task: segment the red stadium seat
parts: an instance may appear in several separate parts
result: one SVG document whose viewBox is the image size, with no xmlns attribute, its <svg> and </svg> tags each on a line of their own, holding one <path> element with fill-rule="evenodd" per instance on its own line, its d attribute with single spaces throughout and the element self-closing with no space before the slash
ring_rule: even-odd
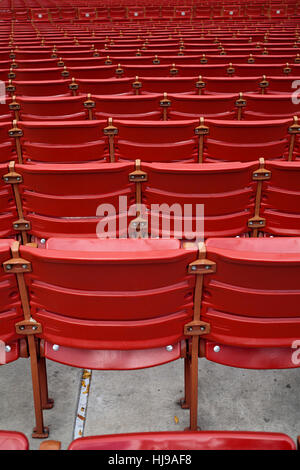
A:
<svg viewBox="0 0 300 470">
<path fill-rule="evenodd" d="M 18 126 L 23 132 L 21 139 L 23 155 L 24 161 L 49 162 L 63 163 L 93 161 L 105 161 L 107 157 L 105 137 L 103 135 L 103 130 L 107 122 L 98 120 L 90 121 L 46 121 L 42 122 L 34 121 L 19 121 Z"/>
<path fill-rule="evenodd" d="M 0 316 L 1 320 L 0 325 L 0 365 L 12 362 L 18 359 L 22 354 L 24 357 L 27 348 L 25 338 L 19 334 L 17 334 L 15 325 L 24 319 L 21 304 L 17 281 L 15 275 L 4 272 L 2 264 L 11 258 L 11 248 L 14 243 L 12 239 L 0 239 L 0 261 L 1 265 L 0 282 L 0 309 L 1 313 Z"/>
<path fill-rule="evenodd" d="M 2 451 L 6 450 L 7 451 L 17 451 L 19 450 L 24 451 L 29 449 L 29 443 L 27 437 L 22 433 L 14 431 L 4 431 L 0 430 L 0 450 Z"/>
<path fill-rule="evenodd" d="M 29 96 L 33 97 L 44 96 L 70 96 L 71 93 L 69 87 L 71 80 L 52 80 L 46 81 L 12 81 L 12 93 L 18 96 Z"/>
<path fill-rule="evenodd" d="M 39 120 L 83 120 L 87 118 L 87 112 L 84 107 L 85 98 L 77 96 L 59 97 L 51 97 L 42 97 L 38 98 L 34 97 L 18 97 L 13 100 L 12 104 L 15 110 L 17 104 L 19 108 L 15 117 L 17 119 L 28 121 Z"/>
<path fill-rule="evenodd" d="M 175 431 L 173 432 L 162 432 L 136 433 L 94 436 L 89 436 L 74 440 L 69 446 L 68 450 L 130 450 L 296 450 L 295 442 L 288 435 L 277 433 L 247 432 L 231 431 L 211 431 L 183 432 Z"/>
<path fill-rule="evenodd" d="M 12 237 L 16 233 L 13 229 L 13 222 L 17 220 L 16 207 L 11 188 L 8 183 L 8 181 L 4 179 L 5 176 L 8 172 L 8 165 L 6 164 L 0 163 L 0 238 Z"/>
<path fill-rule="evenodd" d="M 114 94 L 118 95 L 125 94 L 132 94 L 133 92 L 132 86 L 133 80 L 130 78 L 111 78 L 109 79 L 75 79 L 78 86 L 79 93 L 85 95 L 89 93 L 95 95 Z"/>
<path fill-rule="evenodd" d="M 223 94 L 211 95 L 197 96 L 182 94 L 173 94 L 168 96 L 170 102 L 170 106 L 168 114 L 171 119 L 195 119 L 203 116 L 207 118 L 234 119 L 238 113 L 235 104 L 238 96 L 233 94 Z"/>
<path fill-rule="evenodd" d="M 300 236 L 300 193 L 299 188 L 300 162 L 272 162 L 270 161 L 266 163 L 266 168 L 270 170 L 272 174 L 271 180 L 264 183 L 262 196 L 263 206 L 263 215 L 266 220 L 266 226 L 265 231 L 273 235 L 282 236 Z"/>
<path fill-rule="evenodd" d="M 252 181 L 253 172 L 258 168 L 258 163 L 239 163 L 187 164 L 171 163 L 165 164 L 154 163 L 150 164 L 142 164 L 141 169 L 147 174 L 147 182 L 143 183 L 142 193 L 144 202 L 151 211 L 151 218 L 148 222 L 149 232 L 153 236 L 162 235 L 163 227 L 162 219 L 171 220 L 166 225 L 166 230 L 170 230 L 170 236 L 178 238 L 196 238 L 188 234 L 186 227 L 188 220 L 192 219 L 190 230 L 196 234 L 196 216 L 195 212 L 196 204 L 203 204 L 204 216 L 204 224 L 203 231 L 195 236 L 204 238 L 215 236 L 238 236 L 249 232 L 248 221 L 253 215 L 254 208 L 253 203 L 255 192 Z M 180 206 L 179 213 L 165 212 L 163 208 L 166 203 L 170 207 Z M 189 203 L 193 213 L 185 215 L 184 228 L 182 218 Z M 159 205 L 159 209 L 154 209 L 154 204 Z"/>
<path fill-rule="evenodd" d="M 299 338 L 300 321 L 298 295 L 298 272 L 300 268 L 300 238 L 229 238 L 225 239 L 211 238 L 206 242 L 207 258 L 217 265 L 216 273 L 204 277 L 204 292 L 202 300 L 201 319 L 210 324 L 211 330 L 202 341 L 202 353 L 208 360 L 234 367 L 258 369 L 275 369 L 299 367 L 299 361 L 294 360 L 293 342 Z"/>
<path fill-rule="evenodd" d="M 189 247 L 185 249 L 178 240 L 109 239 L 105 240 L 55 238 L 49 239 L 44 249 L 20 245 L 20 257 L 30 263 L 32 272 L 25 275 L 35 319 L 41 327 L 39 337 L 44 340 L 44 356 L 51 360 L 77 367 L 104 370 L 123 370 L 145 368 L 176 360 L 185 355 L 184 348 L 190 333 L 185 334 L 184 326 L 193 319 L 193 290 L 196 277 L 188 272 L 189 264 L 197 259 L 197 249 Z M 193 342 L 193 352 L 191 362 L 191 379 L 187 382 L 191 393 L 190 402 L 191 417 L 190 430 L 196 430 L 197 425 L 198 337 Z M 39 417 L 41 409 L 35 409 Z"/>
<path fill-rule="evenodd" d="M 253 94 L 246 94 L 242 97 L 246 100 L 246 106 L 243 114 L 245 119 L 280 119 L 291 118 L 296 115 L 300 115 L 300 109 L 299 104 L 295 104 L 292 99 L 292 93 L 287 94 L 272 95 L 270 94 L 263 95 Z"/>
<path fill-rule="evenodd" d="M 268 159 L 287 159 L 289 145 L 288 132 L 288 126 L 293 122 L 290 120 L 279 120 L 247 121 L 212 120 L 204 122 L 208 129 L 208 135 L 205 139 L 204 145 L 204 156 L 207 161 L 250 161 L 257 160 L 261 157 Z"/>
<path fill-rule="evenodd" d="M 111 204 L 116 210 L 119 206 L 119 196 L 127 197 L 128 207 L 135 202 L 135 196 L 133 184 L 129 182 L 129 175 L 133 170 L 133 164 L 127 163 L 115 163 L 114 165 L 105 163 L 60 165 L 52 164 L 16 165 L 15 171 L 22 176 L 22 184 L 18 185 L 23 206 L 24 216 L 30 225 L 29 234 L 44 240 L 50 237 L 64 237 L 68 236 L 97 237 L 97 224 L 101 221 L 101 216 L 97 211 L 100 204 Z M 127 225 L 124 214 L 124 230 L 127 234 Z M 120 222 L 116 228 L 119 235 Z"/>
<path fill-rule="evenodd" d="M 13 127 L 11 122 L 0 122 L 0 163 L 5 162 L 7 162 L 14 159 L 15 157 L 15 152 L 13 140 L 9 137 L 9 132 L 12 128 Z"/>
<path fill-rule="evenodd" d="M 136 121 L 122 121 L 117 120 L 113 123 L 119 132 L 115 137 L 115 145 L 116 157 L 120 160 L 133 160 L 140 159 L 146 162 L 153 162 L 198 161 L 198 138 L 195 133 L 195 129 L 197 126 L 197 121 Z"/>
<path fill-rule="evenodd" d="M 160 108 L 160 100 L 163 95 L 153 94 L 150 95 L 143 95 L 137 96 L 133 95 L 125 96 L 127 95 L 121 96 L 94 95 L 90 98 L 94 104 L 95 102 L 94 115 L 97 119 L 104 119 L 110 117 L 118 119 L 161 119 L 162 111 Z"/>
</svg>

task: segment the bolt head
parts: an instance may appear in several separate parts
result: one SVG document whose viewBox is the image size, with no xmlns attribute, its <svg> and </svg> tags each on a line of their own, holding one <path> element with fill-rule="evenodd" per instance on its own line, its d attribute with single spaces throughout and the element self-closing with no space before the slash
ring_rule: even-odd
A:
<svg viewBox="0 0 300 470">
<path fill-rule="evenodd" d="M 25 326 L 20 326 L 20 330 L 24 330 L 25 328 Z"/>
<path fill-rule="evenodd" d="M 205 331 L 205 327 L 203 326 L 201 326 L 200 329 L 201 331 Z"/>
<path fill-rule="evenodd" d="M 10 352 L 11 351 L 11 347 L 9 345 L 5 345 L 5 352 Z"/>
<path fill-rule="evenodd" d="M 58 351 L 60 347 L 59 345 L 55 344 L 54 344 L 52 348 L 54 351 Z"/>
<path fill-rule="evenodd" d="M 43 238 L 40 240 L 41 244 L 45 244 L 46 243 L 46 239 Z"/>
<path fill-rule="evenodd" d="M 10 265 L 6 265 L 6 269 L 9 270 L 13 267 Z"/>
<path fill-rule="evenodd" d="M 166 345 L 166 350 L 170 352 L 171 351 L 173 350 L 173 346 L 172 345 L 168 345 L 167 347 Z"/>
<path fill-rule="evenodd" d="M 219 351 L 220 353 L 220 346 L 216 345 L 215 347 L 214 345 L 214 352 L 218 353 Z"/>
<path fill-rule="evenodd" d="M 192 266 L 191 269 L 193 271 L 194 271 L 198 268 L 196 266 Z"/>
<path fill-rule="evenodd" d="M 22 266 L 23 269 L 26 269 L 27 267 L 26 263 L 25 265 L 24 263 Z"/>
</svg>

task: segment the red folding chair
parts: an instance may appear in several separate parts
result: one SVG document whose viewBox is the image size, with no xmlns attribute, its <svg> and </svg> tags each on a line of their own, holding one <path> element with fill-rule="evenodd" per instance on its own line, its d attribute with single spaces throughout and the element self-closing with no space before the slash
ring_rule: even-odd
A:
<svg viewBox="0 0 300 470">
<path fill-rule="evenodd" d="M 88 113 L 84 106 L 85 98 L 78 96 L 57 97 L 51 96 L 53 97 L 14 97 L 10 105 L 10 106 L 15 112 L 15 119 L 28 121 L 55 120 L 83 120 L 88 118 Z"/>
<path fill-rule="evenodd" d="M 292 93 L 274 95 L 268 94 L 264 95 L 252 94 L 246 94 L 242 97 L 246 100 L 246 105 L 244 109 L 243 116 L 246 119 L 285 119 L 300 115 L 300 106 L 293 101 Z"/>
<path fill-rule="evenodd" d="M 170 103 L 170 107 L 168 108 L 168 116 L 172 119 L 198 119 L 202 116 L 207 118 L 234 119 L 237 115 L 236 103 L 238 96 L 234 94 L 222 94 L 212 95 L 196 96 L 184 94 L 173 94 L 168 96 Z"/>
<path fill-rule="evenodd" d="M 12 189 L 8 183 L 7 179 L 4 179 L 6 174 L 8 173 L 8 165 L 0 162 L 0 239 L 3 238 L 13 237 L 16 233 L 13 227 L 13 223 L 17 221 L 18 217 L 17 218 L 16 206 L 13 194 Z"/>
<path fill-rule="evenodd" d="M 138 96 L 132 95 L 114 96 L 102 95 L 94 95 L 90 98 L 94 111 L 94 116 L 98 119 L 102 119 L 110 117 L 118 119 L 160 119 L 162 115 L 162 109 L 159 105 L 163 95 L 155 94 L 143 95 Z"/>
<path fill-rule="evenodd" d="M 270 170 L 272 174 L 271 180 L 264 183 L 263 187 L 262 200 L 264 201 L 262 214 L 266 221 L 265 232 L 277 236 L 300 236 L 300 213 L 299 208 L 300 194 L 299 187 L 300 161 L 286 162 L 275 162 L 267 161 L 266 168 Z"/>
<path fill-rule="evenodd" d="M 135 202 L 135 191 L 134 184 L 129 181 L 129 174 L 135 169 L 132 163 L 117 163 L 113 165 L 109 163 L 63 164 L 43 164 L 30 165 L 15 165 L 14 171 L 21 177 L 21 183 L 13 183 L 13 190 L 16 198 L 20 199 L 22 206 L 22 217 L 28 225 L 26 234 L 36 239 L 40 246 L 44 247 L 47 237 L 86 237 L 97 238 L 97 231 L 101 221 L 106 221 L 104 209 L 112 210 L 108 227 L 114 227 L 119 238 L 121 232 L 128 233 L 128 224 L 132 217 L 127 217 L 127 207 Z M 126 199 L 125 209 L 121 211 L 120 204 L 120 196 Z M 111 236 L 117 236 L 113 232 Z"/>
<path fill-rule="evenodd" d="M 196 120 L 174 121 L 138 121 L 128 120 L 124 121 L 118 120 L 114 120 L 113 125 L 117 130 L 114 138 L 114 142 L 116 158 L 120 160 L 128 160 L 132 161 L 140 158 L 143 162 L 153 162 L 198 161 L 198 137 L 195 130 L 198 124 Z"/>
<path fill-rule="evenodd" d="M 22 433 L 14 431 L 6 431 L 0 430 L 0 450 L 2 451 L 6 450 L 13 451 L 21 450 L 22 451 L 29 450 L 29 443 L 27 437 Z"/>
<path fill-rule="evenodd" d="M 46 96 L 70 96 L 71 92 L 68 86 L 71 84 L 71 80 L 63 80 L 35 81 L 14 81 L 9 84 L 9 92 L 11 89 L 11 93 L 17 96 L 31 97 Z"/>
<path fill-rule="evenodd" d="M 252 121 L 205 120 L 204 125 L 208 128 L 204 143 L 204 157 L 206 161 L 250 161 L 257 160 L 261 157 L 265 159 L 287 159 L 288 155 L 291 150 L 291 146 L 288 131 L 289 125 L 292 124 L 292 120 L 281 120 L 276 120 Z"/>
<path fill-rule="evenodd" d="M 67 450 L 296 450 L 296 444 L 289 436 L 280 433 L 225 431 L 213 431 L 181 432 L 163 432 L 135 433 L 97 436 L 89 436 L 74 440 L 69 446 Z M 187 463 L 185 455 L 182 459 L 182 463 Z"/>
<path fill-rule="evenodd" d="M 132 86 L 133 80 L 130 78 L 110 78 L 108 79 L 76 79 L 75 83 L 78 85 L 78 89 L 79 93 L 85 95 L 89 93 L 93 95 L 112 95 L 133 94 L 133 90 Z"/>
<path fill-rule="evenodd" d="M 30 298 L 31 312 L 37 327 L 37 335 L 43 342 L 43 357 L 75 367 L 103 370 L 123 370 L 145 368 L 159 365 L 185 357 L 187 370 L 186 379 L 190 395 L 186 406 L 190 408 L 190 430 L 197 430 L 198 350 L 198 337 L 192 336 L 190 354 L 186 355 L 186 347 L 191 337 L 190 322 L 198 312 L 197 302 L 193 303 L 193 291 L 196 280 L 191 267 L 197 259 L 198 251 L 196 247 L 181 247 L 179 240 L 109 239 L 48 239 L 44 249 L 20 245 L 19 255 L 30 264 L 30 271 L 23 275 L 26 280 L 29 296 L 24 302 L 27 306 Z M 39 434 L 45 434 L 40 406 L 36 402 L 36 412 L 39 417 Z"/>
<path fill-rule="evenodd" d="M 22 134 L 21 138 L 22 156 L 18 156 L 19 161 L 44 162 L 68 163 L 72 162 L 105 161 L 107 157 L 106 142 L 103 132 L 106 122 L 97 120 L 87 121 L 43 121 L 19 121 L 17 125 Z"/>
<path fill-rule="evenodd" d="M 248 223 L 254 212 L 254 202 L 256 191 L 253 181 L 253 174 L 258 167 L 258 163 L 218 163 L 208 164 L 150 163 L 141 165 L 141 169 L 145 174 L 146 183 L 142 183 L 142 200 L 149 210 L 149 215 L 146 220 L 151 237 L 168 235 L 175 238 L 198 239 L 216 236 L 240 236 L 250 232 Z M 197 206 L 203 205 L 203 213 L 197 213 Z"/>
<path fill-rule="evenodd" d="M 254 369 L 282 369 L 299 367 L 298 348 L 300 328 L 299 293 L 298 272 L 300 268 L 300 238 L 275 237 L 273 238 L 212 238 L 206 241 L 206 257 L 217 265 L 215 273 L 205 276 L 201 306 L 201 320 L 210 325 L 210 333 L 200 339 L 200 347 L 201 355 L 210 361 L 234 367 Z"/>
</svg>

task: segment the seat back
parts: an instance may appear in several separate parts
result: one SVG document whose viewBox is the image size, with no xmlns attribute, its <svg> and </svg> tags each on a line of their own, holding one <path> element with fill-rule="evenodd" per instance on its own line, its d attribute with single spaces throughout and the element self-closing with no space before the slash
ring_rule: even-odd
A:
<svg viewBox="0 0 300 470">
<path fill-rule="evenodd" d="M 113 125 L 119 130 L 115 140 L 116 144 L 116 155 L 118 159 L 132 160 L 141 159 L 146 162 L 152 162 L 197 161 L 198 155 L 197 138 L 195 134 L 195 129 L 197 125 L 197 121 L 188 120 L 184 121 L 137 121 L 129 120 L 127 121 L 115 120 Z"/>
<path fill-rule="evenodd" d="M 15 451 L 19 450 L 24 451 L 29 449 L 29 443 L 27 437 L 22 433 L 14 431 L 2 431 L 1 429 L 0 434 L 0 450 L 2 451 L 6 450 L 11 451 Z"/>
<path fill-rule="evenodd" d="M 293 440 L 289 436 L 279 433 L 246 432 L 232 431 L 213 431 L 181 432 L 160 432 L 138 433 L 96 436 L 89 436 L 74 440 L 69 446 L 68 450 L 296 450 L 296 446 Z"/>
<path fill-rule="evenodd" d="M 294 343 L 299 337 L 300 331 L 299 288 L 298 281 L 300 266 L 300 239 L 292 238 L 223 238 L 211 238 L 206 242 L 207 258 L 216 263 L 216 273 L 205 275 L 201 319 L 211 324 L 210 334 L 205 335 L 206 346 L 205 355 L 209 360 L 237 367 L 263 369 L 299 367 L 299 360 L 295 361 L 293 354 Z"/>
<path fill-rule="evenodd" d="M 15 274 L 5 273 L 3 267 L 3 263 L 6 262 L 12 258 L 11 249 L 13 243 L 13 239 L 0 239 L 0 263 L 1 267 L 0 274 L 0 354 L 0 364 L 3 364 L 11 362 L 17 359 L 20 353 L 19 346 L 19 342 L 20 336 L 16 332 L 15 324 L 19 321 L 23 320 L 23 314 L 21 306 L 20 297 Z"/>
<path fill-rule="evenodd" d="M 129 174 L 133 169 L 133 164 L 127 163 L 115 163 L 114 165 L 105 163 L 89 164 L 80 164 L 62 165 L 52 164 L 16 165 L 15 171 L 22 176 L 22 185 L 19 184 L 24 214 L 30 225 L 30 234 L 44 240 L 50 237 L 80 236 L 97 238 L 98 223 L 104 218 L 104 213 L 100 214 L 98 208 L 102 205 L 112 205 L 116 212 L 110 216 L 118 220 L 119 196 L 126 197 L 128 206 L 135 202 L 135 196 L 133 184 L 129 182 Z M 122 230 L 127 234 L 127 218 L 123 223 Z M 110 236 L 119 236 L 121 225 L 119 220 L 119 224 L 116 228 L 117 233 Z"/>
<path fill-rule="evenodd" d="M 299 186 L 300 168 L 300 161 L 286 162 L 274 162 L 268 161 L 265 167 L 271 171 L 272 177 L 270 181 L 266 181 L 263 186 L 262 198 L 263 204 L 263 215 L 266 219 L 266 226 L 265 231 L 273 235 L 282 236 L 300 236 L 300 192 Z"/>
<path fill-rule="evenodd" d="M 204 153 L 208 161 L 214 160 L 233 161 L 252 161 L 260 158 L 271 159 L 287 159 L 289 143 L 288 125 L 292 124 L 292 120 L 275 120 L 253 121 L 237 121 L 205 120 L 205 124 L 209 129 L 209 133 L 206 140 L 206 145 Z"/>
<path fill-rule="evenodd" d="M 105 138 L 103 134 L 103 129 L 106 123 L 98 120 L 90 121 L 80 121 L 65 122 L 57 121 L 21 121 L 17 124 L 23 132 L 23 137 L 21 138 L 23 155 L 23 161 L 50 162 L 64 163 L 68 162 L 103 161 L 107 158 L 105 151 L 106 147 Z"/>
<path fill-rule="evenodd" d="M 195 238 L 189 232 L 198 233 L 197 224 L 203 232 L 197 234 L 197 238 L 204 236 L 204 238 L 215 236 L 237 236 L 249 231 L 248 226 L 248 221 L 254 209 L 253 204 L 255 189 L 252 182 L 253 171 L 258 167 L 258 163 L 248 163 L 178 164 L 167 164 L 153 163 L 151 164 L 142 164 L 141 169 L 147 174 L 147 182 L 142 185 L 143 202 L 151 211 L 151 220 L 148 221 L 149 231 L 153 236 L 161 235 L 166 231 L 170 232 L 170 237 L 183 238 Z M 200 224 L 201 218 L 200 205 L 203 205 L 204 215 L 204 227 Z M 168 212 L 168 208 L 174 208 L 174 212 Z"/>
<path fill-rule="evenodd" d="M 82 352 L 78 359 L 82 365 L 85 355 L 84 350 L 140 350 L 162 348 L 161 357 L 156 354 L 149 361 L 157 364 L 174 360 L 173 353 L 177 358 L 181 355 L 179 342 L 184 338 L 183 325 L 193 317 L 193 291 L 195 276 L 188 274 L 188 264 L 197 258 L 197 249 L 181 249 L 179 240 L 111 239 L 57 239 L 53 238 L 48 240 L 44 250 L 27 245 L 20 247 L 21 257 L 31 263 L 32 272 L 25 275 L 31 301 L 32 314 L 36 321 L 42 324 L 42 333 L 40 337 L 51 344 L 55 343 L 66 348 L 79 348 Z M 111 357 L 106 357 L 106 362 L 113 362 L 116 358 L 112 352 Z M 50 348 L 51 359 L 56 360 L 55 352 Z M 167 345 L 173 345 L 172 348 L 165 349 Z M 120 362 L 117 368 L 123 368 Z"/>
</svg>

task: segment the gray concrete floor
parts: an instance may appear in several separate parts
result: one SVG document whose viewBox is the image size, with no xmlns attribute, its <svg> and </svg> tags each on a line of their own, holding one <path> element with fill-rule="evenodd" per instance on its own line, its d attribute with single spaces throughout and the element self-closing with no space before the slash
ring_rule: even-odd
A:
<svg viewBox="0 0 300 470">
<path fill-rule="evenodd" d="M 202 430 L 243 430 L 284 432 L 294 438 L 300 433 L 300 409 L 298 403 L 298 390 L 300 382 L 299 369 L 260 371 L 236 369 L 212 363 L 202 358 L 199 362 L 199 423 Z M 183 394 L 183 359 L 158 367 L 136 371 L 93 371 L 92 376 L 84 435 L 90 435 L 142 431 L 183 430 L 189 424 L 189 413 L 178 406 L 178 401 Z M 2 366 L 0 370 L 0 429 L 19 430 L 29 437 L 31 449 L 39 449 L 40 440 L 30 439 L 34 419 L 29 360 L 20 359 L 14 363 Z M 45 423 L 50 429 L 49 439 L 60 440 L 62 444 L 62 449 L 66 449 L 73 436 L 82 373 L 80 369 L 73 368 L 48 361 L 49 395 L 56 400 L 54 409 L 44 411 Z"/>
</svg>

